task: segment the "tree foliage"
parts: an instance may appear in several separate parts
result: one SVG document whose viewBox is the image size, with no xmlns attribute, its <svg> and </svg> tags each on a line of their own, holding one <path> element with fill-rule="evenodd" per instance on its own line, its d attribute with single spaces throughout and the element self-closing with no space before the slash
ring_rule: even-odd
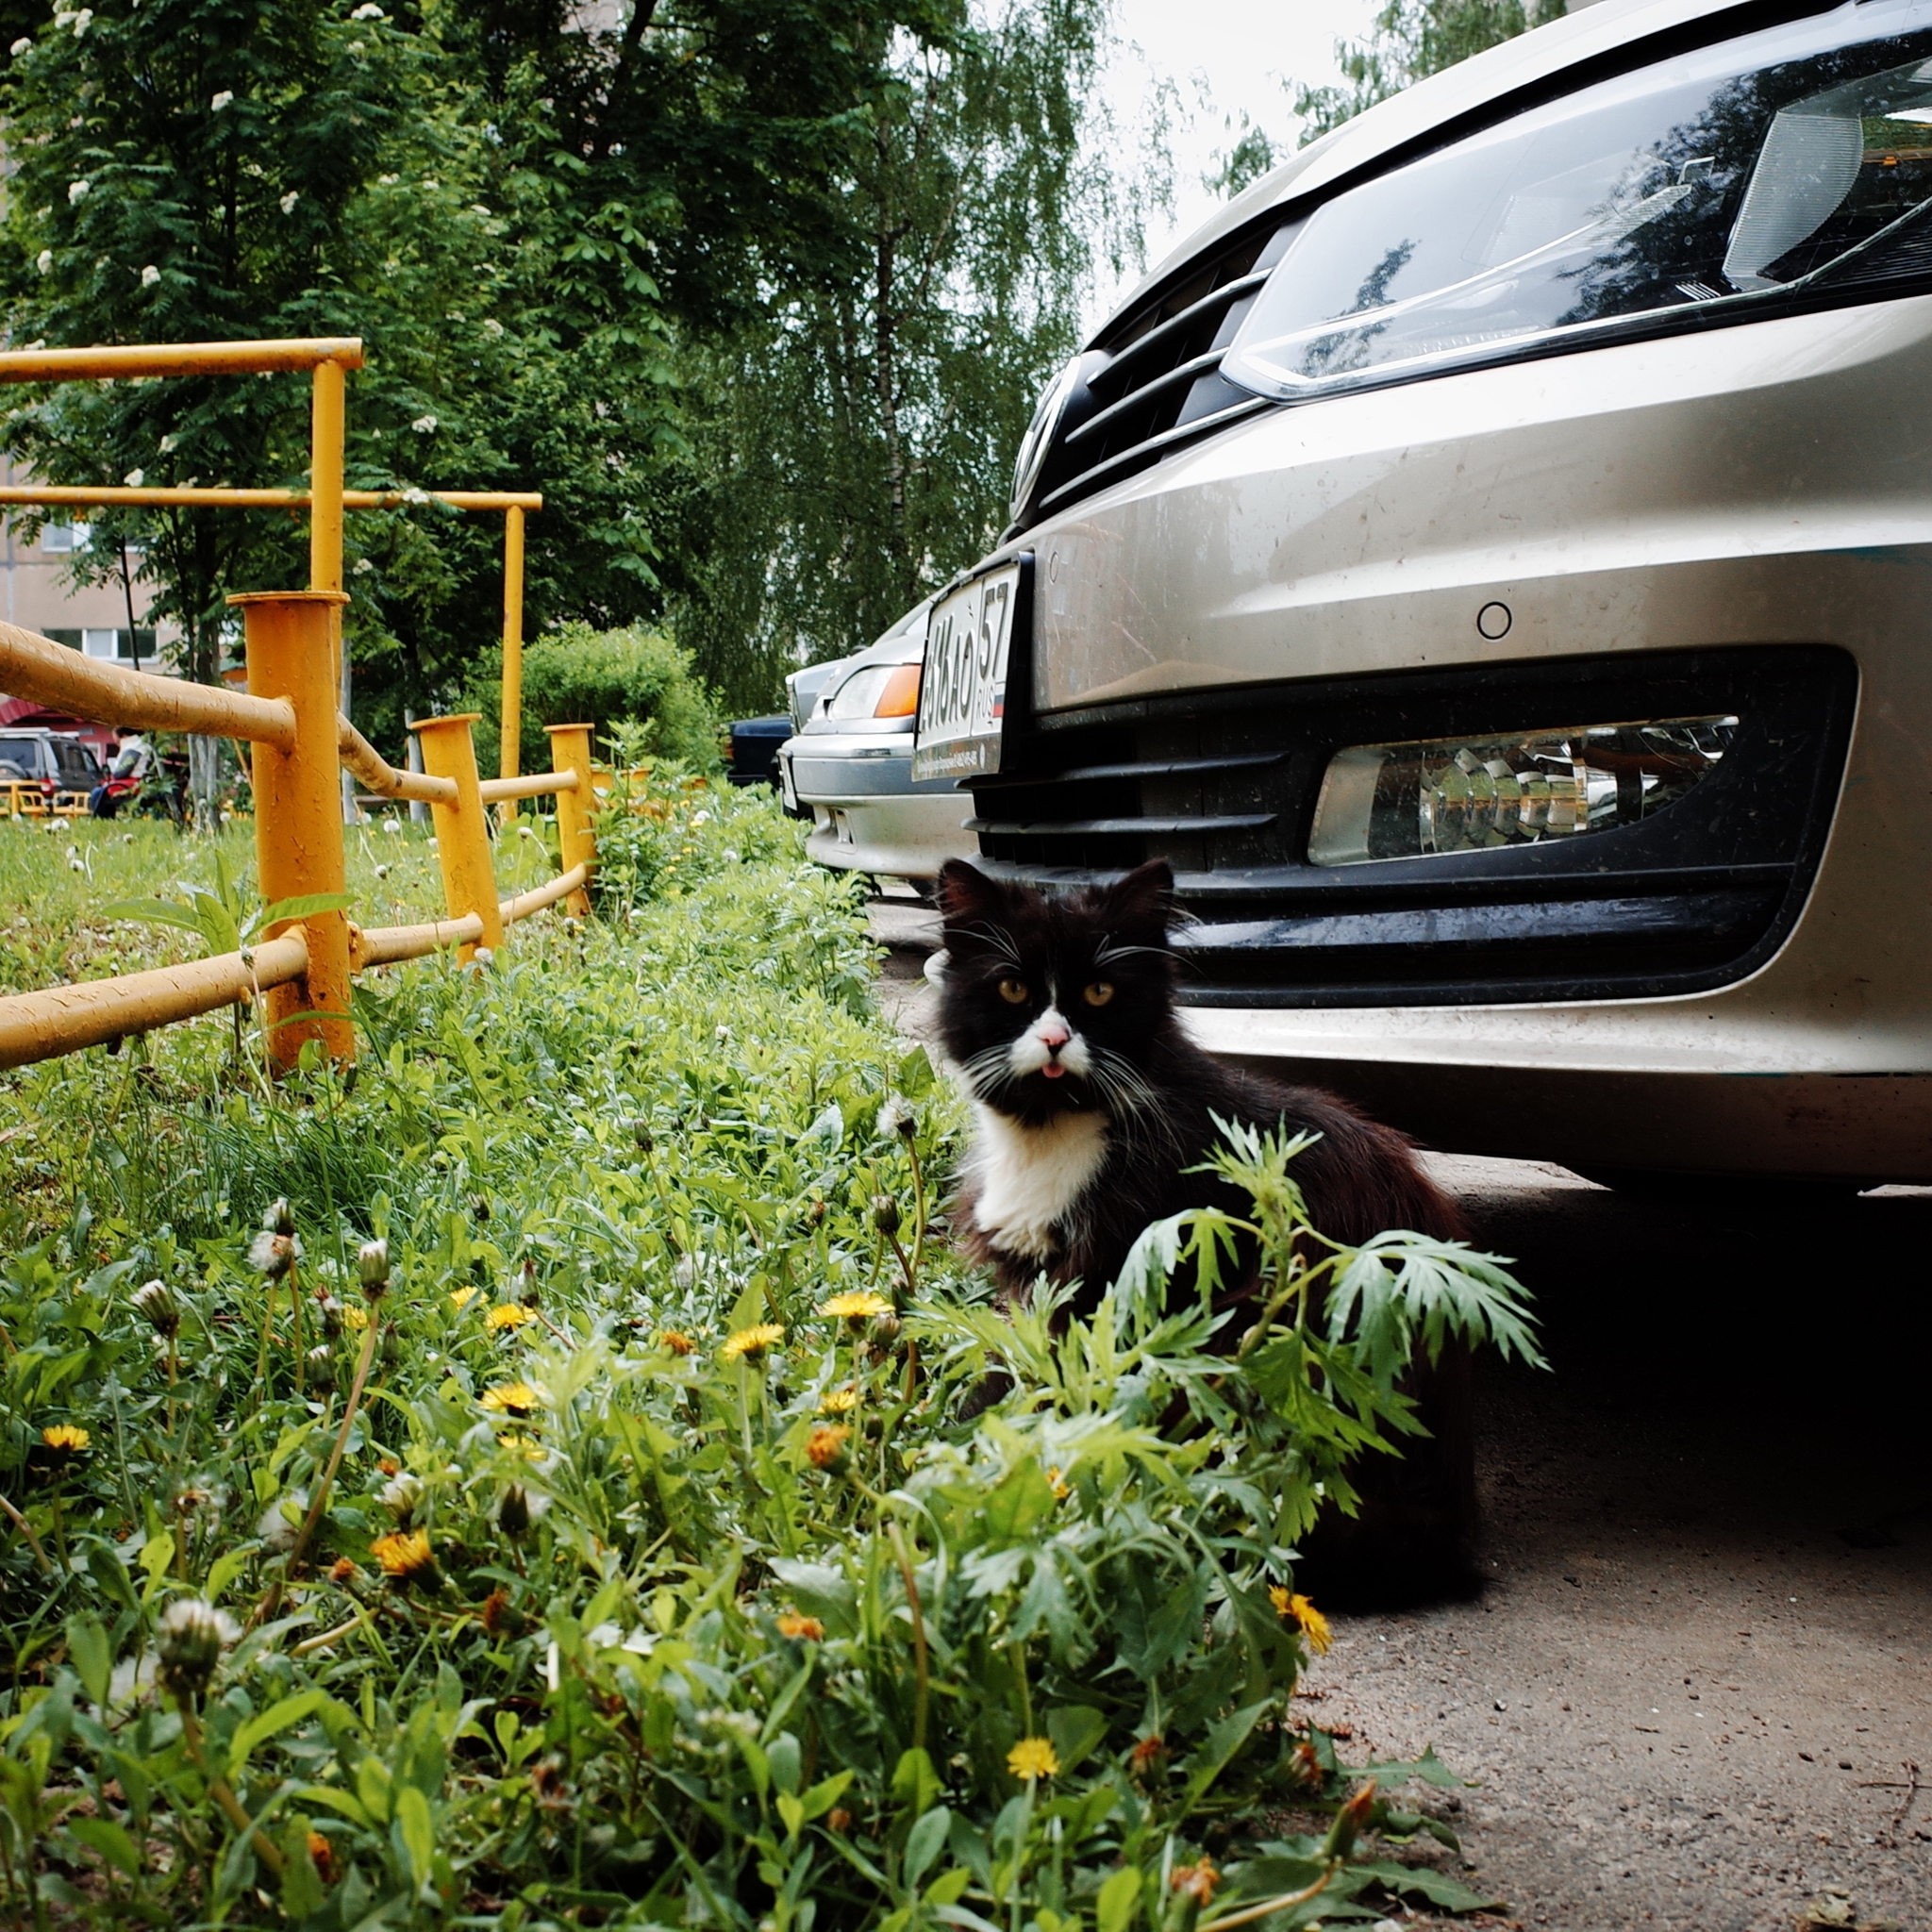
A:
<svg viewBox="0 0 1932 1932">
<path fill-rule="evenodd" d="M 1424 78 L 1564 14 L 1564 0 L 1387 0 L 1366 39 L 1336 42 L 1336 58 L 1343 81 L 1317 87 L 1290 83 L 1300 128 L 1298 145 L 1307 145 L 1372 107 Z M 1287 158 L 1285 145 L 1243 116 L 1241 133 L 1209 183 L 1232 196 Z"/>
</svg>

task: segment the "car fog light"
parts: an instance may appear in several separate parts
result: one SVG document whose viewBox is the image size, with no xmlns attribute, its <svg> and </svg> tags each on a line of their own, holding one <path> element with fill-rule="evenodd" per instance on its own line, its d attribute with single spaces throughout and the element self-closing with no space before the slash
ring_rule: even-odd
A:
<svg viewBox="0 0 1932 1932">
<path fill-rule="evenodd" d="M 1715 715 L 1501 733 L 1478 737 L 1358 745 L 1336 752 L 1324 777 L 1309 839 L 1309 862 L 1325 867 L 1517 845 L 1579 836 L 1638 823 L 1674 804 L 1718 766 L 1736 731 L 1738 718 Z"/>
</svg>

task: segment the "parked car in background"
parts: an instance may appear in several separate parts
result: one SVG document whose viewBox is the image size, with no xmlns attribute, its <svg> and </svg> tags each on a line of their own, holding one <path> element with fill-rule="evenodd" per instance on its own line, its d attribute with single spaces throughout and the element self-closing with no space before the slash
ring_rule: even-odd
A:
<svg viewBox="0 0 1932 1932">
<path fill-rule="evenodd" d="M 63 808 L 75 809 L 74 800 L 84 806 L 90 793 L 103 780 L 103 770 L 92 748 L 78 737 L 42 728 L 17 727 L 0 728 L 0 794 L 11 786 L 27 785 L 36 789 L 49 807 L 58 799 L 63 801 Z M 0 808 L 5 808 L 5 795 L 0 795 Z"/>
<path fill-rule="evenodd" d="M 1708 0 L 1601 0 L 1425 80 L 1313 142 L 1234 200 L 1128 296 L 1049 388 L 1020 454 L 1008 537 L 934 606 L 919 768 L 965 781 L 988 867 L 1062 891 L 1162 858 L 1175 872 L 1190 1026 L 1208 1047 L 1339 1089 L 1443 1148 L 1544 1158 L 1635 1186 L 1660 1173 L 1859 1184 L 1932 1181 L 1932 673 L 1920 574 L 1932 560 L 1932 503 L 1915 454 L 1932 441 L 1932 11 L 1912 0 L 1764 9 Z"/>
<path fill-rule="evenodd" d="M 776 754 L 792 730 L 792 722 L 788 712 L 734 721 L 729 725 L 730 754 L 729 781 L 736 787 L 776 782 Z"/>
<path fill-rule="evenodd" d="M 864 872 L 886 880 L 904 880 L 923 895 L 947 858 L 975 853 L 976 841 L 961 828 L 971 805 L 950 777 L 916 784 L 910 764 L 930 603 L 922 603 L 866 650 L 828 665 L 808 667 L 789 678 L 796 731 L 779 751 L 779 780 L 787 807 L 813 823 L 806 849 L 811 858 L 833 869 Z"/>
</svg>

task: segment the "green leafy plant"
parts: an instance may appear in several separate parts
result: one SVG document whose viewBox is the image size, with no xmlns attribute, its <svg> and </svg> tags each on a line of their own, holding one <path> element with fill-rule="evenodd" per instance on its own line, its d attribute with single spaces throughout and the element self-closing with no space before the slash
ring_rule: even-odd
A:
<svg viewBox="0 0 1932 1932">
<path fill-rule="evenodd" d="M 15 1076 L 45 1173 L 0 1204 L 0 1481 L 13 1513 L 0 1529 L 0 1911 L 26 1923 L 102 1917 L 311 1927 L 579 1924 L 1209 1932 L 1378 1917 L 1398 1898 L 1456 1911 L 1485 1901 L 1403 1847 L 1455 1838 L 1435 1796 L 1455 1779 L 1434 1757 L 1350 1767 L 1295 1716 L 1292 1689 L 1327 1625 L 1294 1585 L 1294 1536 L 1338 1457 L 1404 1433 L 1403 1366 L 1454 1335 L 1534 1354 L 1522 1297 L 1493 1258 L 1401 1235 L 1340 1248 L 1311 1230 L 1293 1180 L 1296 1142 L 1238 1133 L 1212 1158 L 1254 1208 L 1163 1223 L 1086 1316 L 1051 1298 L 1005 1317 L 946 1243 L 934 1189 L 956 1154 L 957 1105 L 925 1058 L 869 1014 L 862 918 L 842 886 L 799 865 L 774 802 L 741 796 L 729 847 L 686 823 L 684 865 L 640 870 L 618 918 L 577 931 L 533 922 L 486 974 L 425 960 L 358 991 L 365 1049 L 353 1082 L 317 1067 L 271 1091 L 236 1091 L 194 1028 L 151 1036 L 142 1077 L 84 1057 Z M 1215 1307 L 1239 1242 L 1259 1287 L 1235 1314 Z M 982 1414 L 964 1413 L 996 1354 L 1014 1387 Z M 746 858 L 754 818 L 777 857 Z"/>
</svg>

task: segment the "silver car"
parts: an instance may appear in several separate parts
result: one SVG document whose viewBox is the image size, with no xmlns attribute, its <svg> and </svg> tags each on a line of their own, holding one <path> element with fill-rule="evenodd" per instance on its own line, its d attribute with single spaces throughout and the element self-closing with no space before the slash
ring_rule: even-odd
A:
<svg viewBox="0 0 1932 1932">
<path fill-rule="evenodd" d="M 831 665 L 809 667 L 787 678 L 796 732 L 779 750 L 780 787 L 787 806 L 814 824 L 806 845 L 808 857 L 828 867 L 906 881 L 923 895 L 947 857 L 973 855 L 977 843 L 962 827 L 971 805 L 950 781 L 914 783 L 910 768 L 914 727 L 930 602 L 920 604 L 869 648 Z"/>
<path fill-rule="evenodd" d="M 1191 1024 L 1208 1046 L 1346 1091 L 1441 1147 L 1559 1159 L 1589 1174 L 1724 1174 L 1853 1183 L 1932 1181 L 1932 640 L 1924 586 L 1932 553 L 1932 5 L 1878 0 L 1801 12 L 1687 0 L 1605 0 L 1414 87 L 1313 144 L 1235 200 L 1135 291 L 1049 389 L 1021 454 L 1008 539 L 935 607 L 920 763 L 970 788 L 985 863 L 1061 887 L 1164 856 L 1194 923 L 1185 939 Z"/>
</svg>

